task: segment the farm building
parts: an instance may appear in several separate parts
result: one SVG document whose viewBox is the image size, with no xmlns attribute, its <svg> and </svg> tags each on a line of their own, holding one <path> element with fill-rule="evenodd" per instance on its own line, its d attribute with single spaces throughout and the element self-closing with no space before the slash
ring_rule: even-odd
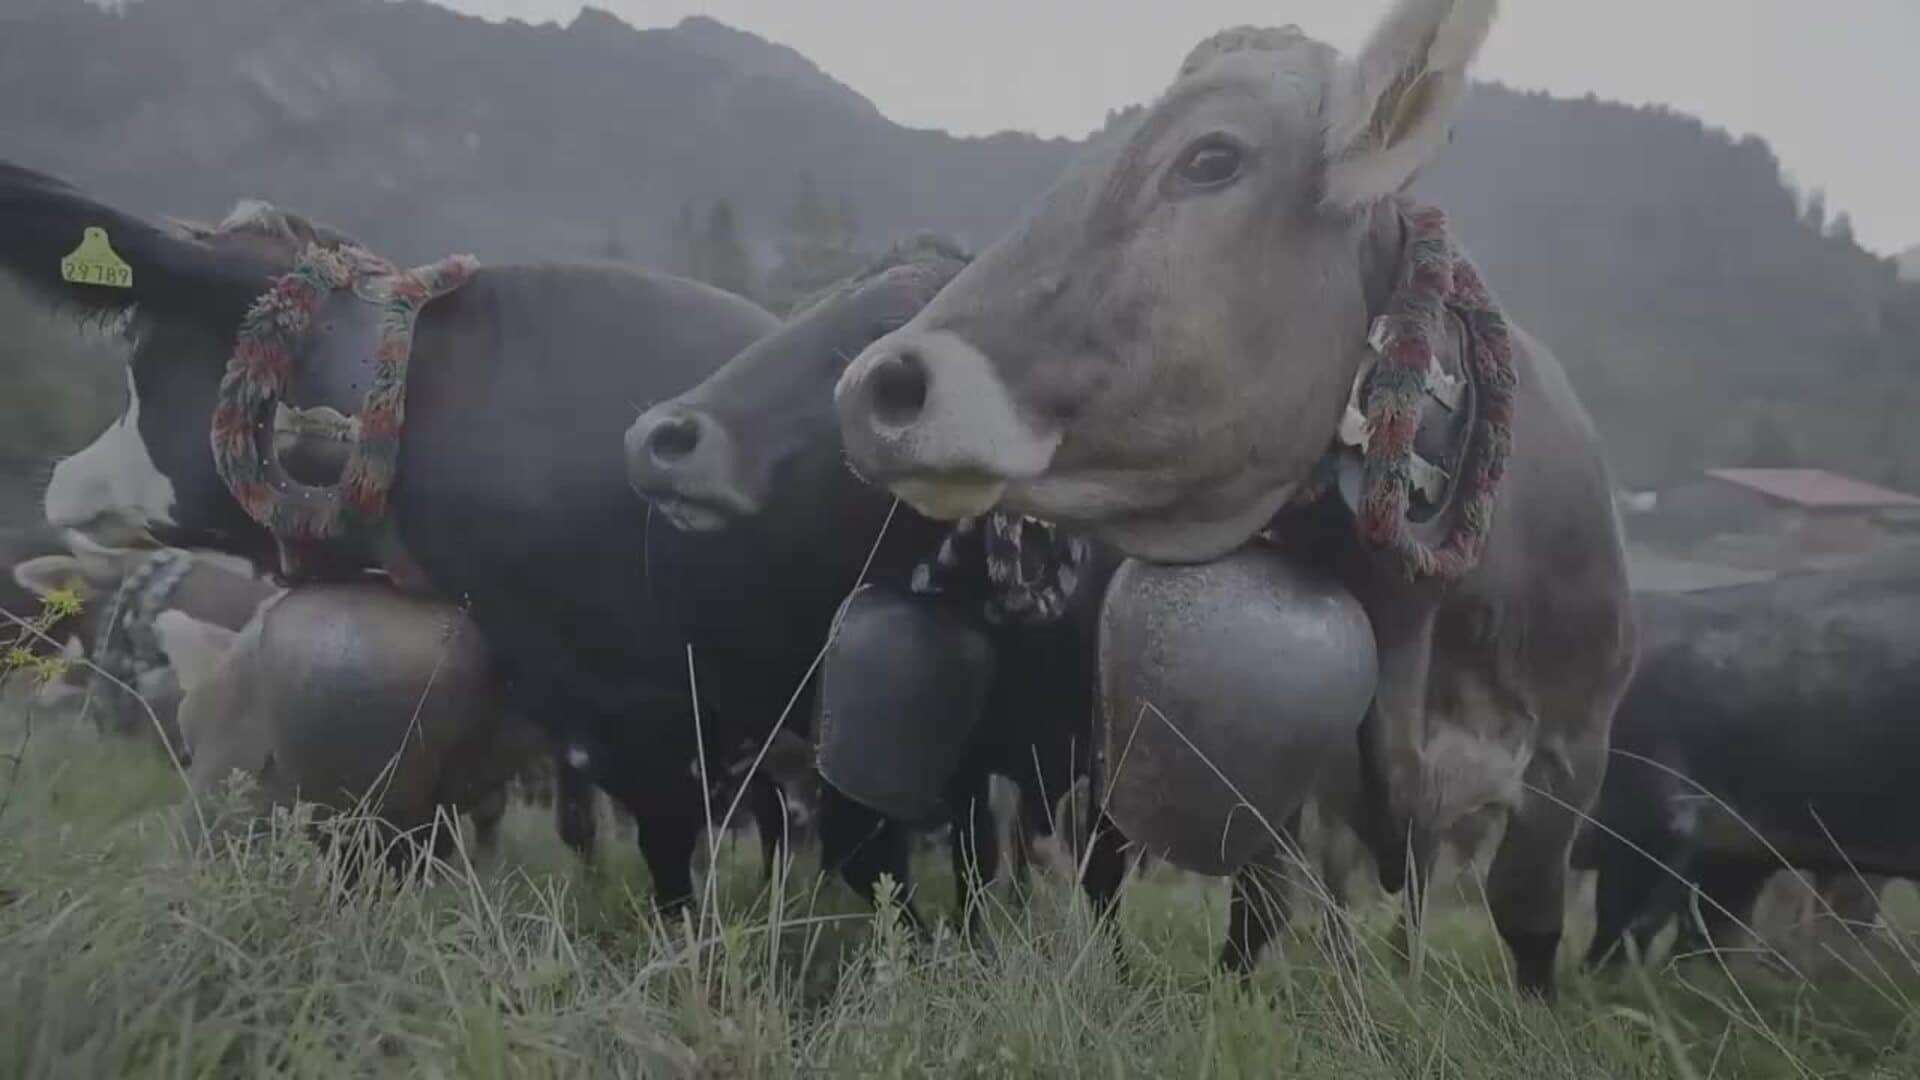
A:
<svg viewBox="0 0 1920 1080">
<path fill-rule="evenodd" d="M 1802 468 L 1732 468 L 1708 470 L 1699 481 L 1661 492 L 1649 507 L 1628 507 L 1626 526 L 1635 546 L 1652 546 L 1665 556 L 1707 565 L 1773 572 L 1815 568 L 1873 554 L 1909 538 L 1920 515 L 1920 498 L 1825 470 Z"/>
</svg>

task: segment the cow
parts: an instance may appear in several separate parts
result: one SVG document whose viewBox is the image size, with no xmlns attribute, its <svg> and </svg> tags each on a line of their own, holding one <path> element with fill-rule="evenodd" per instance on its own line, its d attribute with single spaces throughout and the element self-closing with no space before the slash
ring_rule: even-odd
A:
<svg viewBox="0 0 1920 1080">
<path fill-rule="evenodd" d="M 716 822 L 725 822 L 731 831 L 743 831 L 749 823 L 755 826 L 761 853 L 763 882 L 772 883 L 781 853 L 798 850 L 817 838 L 821 800 L 812 744 L 802 735 L 786 727 L 776 730 L 762 755 L 760 742 L 750 739 L 740 744 L 720 775 L 707 778 L 712 792 L 711 805 Z M 726 815 L 737 799 L 752 801 L 752 818 Z"/>
<path fill-rule="evenodd" d="M 1352 61 L 1295 29 L 1225 31 L 1191 52 L 1169 91 L 1129 127 L 1100 142 L 1020 227 L 987 250 L 906 326 L 868 347 L 843 374 L 835 395 L 849 459 L 857 470 L 934 516 L 953 518 L 998 508 L 1088 530 L 1134 556 L 1171 563 L 1214 560 L 1264 531 L 1294 543 L 1303 514 L 1346 514 L 1346 540 L 1321 554 L 1370 615 L 1380 653 L 1380 687 L 1361 731 L 1370 842 L 1387 885 L 1415 910 L 1439 834 L 1483 805 L 1505 807 L 1508 823 L 1487 879 L 1488 904 L 1524 992 L 1551 995 L 1575 820 L 1600 791 L 1611 714 L 1632 670 L 1633 628 L 1623 548 L 1597 437 L 1561 368 L 1541 343 L 1506 323 L 1434 213 L 1399 194 L 1444 144 L 1472 62 L 1493 22 L 1494 0 L 1399 0 Z"/>
<path fill-rule="evenodd" d="M 691 857 L 708 809 L 691 763 L 705 747 L 713 774 L 743 737 L 765 735 L 815 651 L 803 635 L 763 625 L 783 661 L 738 669 L 742 640 L 695 639 L 680 615 L 738 610 L 761 602 L 770 582 L 797 581 L 837 597 L 851 587 L 806 568 L 772 568 L 744 541 L 684 537 L 650 517 L 627 487 L 619 441 L 638 408 L 691 386 L 778 323 L 752 302 L 704 285 L 624 266 L 481 266 L 459 290 L 426 304 L 415 327 L 388 523 L 400 580 L 464 607 L 487 642 L 511 706 L 547 730 L 563 764 L 588 777 L 641 822 L 637 838 L 660 904 L 671 909 L 692 898 Z M 208 432 L 241 321 L 265 292 L 297 265 L 307 244 L 332 242 L 326 230 L 269 208 L 248 205 L 219 229 L 163 228 L 110 208 L 39 172 L 0 165 L 0 267 L 39 298 L 96 319 L 133 313 L 128 406 L 122 418 L 90 446 L 57 464 L 44 501 L 49 522 L 101 539 L 134 536 L 277 562 L 278 544 L 231 493 L 217 470 Z M 302 365 L 289 394 L 302 409 L 355 413 L 360 368 Z M 98 236 L 130 270 L 111 285 L 64 280 L 60 264 L 87 235 Z M 363 554 L 329 577 L 350 579 Z"/>
<path fill-rule="evenodd" d="M 440 809 L 477 816 L 482 846 L 491 848 L 508 781 L 540 747 L 539 734 L 506 707 L 496 685 L 489 653 L 473 623 L 458 607 L 377 584 L 301 586 L 275 595 L 237 632 L 170 609 L 159 614 L 154 627 L 185 691 L 179 706 L 179 726 L 192 760 L 188 779 L 197 798 L 214 794 L 236 770 L 254 778 L 261 810 L 308 801 L 331 813 L 363 813 L 404 835 L 431 825 Z"/>
<path fill-rule="evenodd" d="M 1643 949 L 1697 886 L 1708 942 L 1723 938 L 1734 919 L 1747 920 L 1756 897 L 1773 873 L 1790 867 L 1832 876 L 1920 874 L 1920 845 L 1904 824 L 1920 812 L 1920 798 L 1903 778 L 1909 762 L 1920 759 L 1920 734 L 1911 718 L 1920 691 L 1920 554 L 1897 552 L 1842 569 L 1683 593 L 1645 593 L 1637 597 L 1644 642 L 1638 671 L 1616 717 L 1611 762 L 1583 859 L 1597 869 L 1596 930 L 1587 958 L 1596 964 L 1618 955 L 1621 938 L 1631 933 Z"/>
<path fill-rule="evenodd" d="M 818 681 L 820 725 L 834 733 L 822 753 L 844 752 L 853 759 L 838 775 L 827 761 L 820 825 L 823 861 L 868 901 L 882 872 L 909 887 L 910 826 L 947 821 L 962 905 L 972 923 L 979 912 L 976 893 L 1000 862 L 988 788 L 994 774 L 1013 780 L 1024 794 L 1026 830 L 1050 829 L 1049 815 L 1032 811 L 1060 796 L 1088 766 L 1091 715 L 1091 620 L 1106 570 L 1091 559 L 1053 621 L 1028 620 L 1024 611 L 995 614 L 985 558 L 986 525 L 949 538 L 947 528 L 909 511 L 894 513 L 891 497 L 858 481 L 843 466 L 830 389 L 850 356 L 907 320 L 966 264 L 953 246 L 925 236 L 902 245 L 811 304 L 695 387 L 646 411 L 626 432 L 627 467 L 636 493 L 688 535 L 707 541 L 738 535 L 762 538 L 781 566 L 834 583 L 859 575 L 864 587 L 841 606 L 841 595 L 768 588 L 759 603 L 814 649 L 838 627 Z M 902 748 L 922 768 L 908 791 L 879 790 L 910 762 L 890 755 L 886 731 L 901 721 L 898 710 L 952 714 L 956 737 L 943 755 Z M 1109 897 L 1123 868 L 1115 845 L 1092 860 L 1088 888 Z M 909 894 L 902 913 L 916 925 L 925 925 Z M 965 704 L 944 690 L 971 687 Z M 873 525 L 890 522 L 876 545 Z"/>
<path fill-rule="evenodd" d="M 66 589 L 83 604 L 67 646 L 69 663 L 61 681 L 47 685 L 40 696 L 46 705 L 78 700 L 101 731 L 152 738 L 184 763 L 186 759 L 176 717 L 182 691 L 156 635 L 155 620 L 163 610 L 174 610 L 232 631 L 244 626 L 277 588 L 245 560 L 215 552 L 201 551 L 102 548 L 78 534 L 69 534 L 66 553 L 44 555 L 16 564 L 12 575 L 19 586 L 41 600 Z"/>
<path fill-rule="evenodd" d="M 1084 745 L 1098 740 L 1085 723 L 1091 674 L 1088 669 L 1099 590 L 1105 583 L 1111 560 L 1087 583 L 1067 625 L 1051 632 L 1030 627 L 996 628 L 948 611 L 924 611 L 892 582 L 893 590 L 847 606 L 854 623 L 842 627 L 822 678 L 830 686 L 842 664 L 858 698 L 842 723 L 869 723 L 860 737 L 842 734 L 843 742 L 863 745 L 892 776 L 861 779 L 869 799 L 902 821 L 979 805 L 988 776 L 1031 776 L 1034 735 L 1068 731 Z M 686 527 L 711 532 L 750 523 L 770 532 L 786 520 L 794 531 L 819 520 L 810 507 L 862 496 L 882 506 L 886 498 L 835 466 L 841 447 L 831 411 L 831 388 L 850 356 L 889 325 L 911 317 L 913 300 L 885 287 L 903 272 L 883 260 L 814 311 L 803 311 L 780 333 L 762 340 L 700 386 L 647 412 L 628 433 L 634 486 Z M 1066 779 L 1086 788 L 1084 766 L 1070 775 L 1052 771 L 1020 786 L 1019 813 L 1004 840 L 1017 879 L 1029 836 L 1051 832 L 1049 804 L 1059 799 Z M 1278 883 L 1236 881 L 1235 916 L 1220 958 L 1230 967 L 1247 967 L 1279 927 L 1254 900 Z M 1357 821 L 1358 769 L 1352 732 L 1335 731 L 1326 746 L 1333 759 L 1316 794 L 1335 822 Z M 1126 865 L 1117 851 L 1125 833 L 1107 821 L 1094 840 L 1086 882 L 1099 910 L 1107 910 Z M 959 706 L 947 670 L 967 667 L 965 656 L 976 638 L 981 642 L 981 692 L 992 695 L 982 724 L 973 705 Z M 973 883 L 966 860 L 992 876 L 996 849 L 961 828 L 954 831 L 956 874 Z M 931 723 L 936 736 L 908 749 L 877 750 L 906 715 L 925 728 L 931 716 L 956 707 L 961 716 Z M 836 863 L 856 814 L 830 791 L 824 835 L 828 864 Z M 856 891 L 869 896 L 875 864 L 857 863 L 847 868 Z M 894 846 L 885 869 L 904 881 L 905 852 Z M 876 641 L 862 646 L 863 619 L 872 619 Z M 1345 871 L 1350 862 L 1338 851 L 1328 865 Z M 1089 832 L 1093 819 L 1076 815 L 1077 833 Z M 1227 608 L 1246 611 L 1245 599 L 1228 596 Z M 943 811 L 930 806 L 950 783 Z M 1333 897 L 1344 907 L 1344 871 Z M 872 843 L 898 845 L 899 839 L 885 834 Z M 1139 857 L 1155 858 L 1154 847 L 1138 847 Z M 1294 784 L 1295 800 L 1315 789 Z M 881 689 L 903 682 L 896 699 Z"/>
</svg>

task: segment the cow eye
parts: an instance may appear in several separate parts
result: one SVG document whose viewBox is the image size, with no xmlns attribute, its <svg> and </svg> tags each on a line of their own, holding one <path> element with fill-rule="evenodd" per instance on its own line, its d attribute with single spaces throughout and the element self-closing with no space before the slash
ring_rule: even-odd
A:
<svg viewBox="0 0 1920 1080">
<path fill-rule="evenodd" d="M 1183 153 L 1174 171 L 1182 182 L 1195 188 L 1212 188 L 1225 185 L 1239 176 L 1242 170 L 1245 156 L 1243 149 L 1238 143 L 1222 135 L 1209 135 L 1198 140 Z"/>
</svg>

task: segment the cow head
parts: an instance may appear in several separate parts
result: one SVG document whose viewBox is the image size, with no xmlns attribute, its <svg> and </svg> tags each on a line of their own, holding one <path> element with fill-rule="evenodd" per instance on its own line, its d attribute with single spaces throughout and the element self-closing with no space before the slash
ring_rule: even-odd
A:
<svg viewBox="0 0 1920 1080">
<path fill-rule="evenodd" d="M 1495 0 L 1401 0 L 1354 61 L 1294 29 L 1227 31 L 1195 49 L 1173 85 L 1132 129 L 1099 145 L 1019 230 L 988 250 L 907 326 L 865 349 L 835 391 L 847 450 L 856 468 L 935 517 L 963 517 L 997 506 L 1090 529 L 1131 553 L 1172 562 L 1212 558 L 1242 543 L 1282 506 L 1330 444 L 1366 348 L 1369 314 L 1390 289 L 1400 238 L 1388 202 L 1447 139 L 1452 112 L 1466 88 L 1466 71 L 1492 24 Z"/>
<path fill-rule="evenodd" d="M 629 478 L 635 490 L 685 531 L 719 531 L 751 518 L 791 537 L 814 525 L 848 535 L 850 503 L 884 509 L 888 500 L 868 490 L 845 470 L 831 390 L 852 356 L 913 317 L 965 264 L 958 251 L 937 241 L 925 240 L 900 250 L 804 310 L 775 333 L 749 347 L 694 389 L 649 409 L 630 427 L 625 439 Z"/>
<path fill-rule="evenodd" d="M 134 343 L 123 415 L 89 446 L 57 464 L 44 499 L 48 522 L 116 547 L 135 542 L 210 547 L 261 557 L 272 552 L 267 537 L 231 499 L 214 466 L 209 446 L 210 421 L 236 329 L 249 306 L 312 243 L 341 243 L 343 236 L 260 203 L 245 202 L 220 226 L 150 223 L 94 201 L 58 180 L 0 163 L 0 267 L 35 295 L 84 317 L 123 322 Z M 60 262 L 82 236 L 100 232 L 132 271 L 125 288 L 64 281 Z"/>
</svg>

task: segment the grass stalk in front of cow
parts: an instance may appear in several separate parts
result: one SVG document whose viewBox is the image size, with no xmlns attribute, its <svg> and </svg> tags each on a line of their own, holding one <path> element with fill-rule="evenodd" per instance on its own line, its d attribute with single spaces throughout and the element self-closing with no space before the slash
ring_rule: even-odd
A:
<svg viewBox="0 0 1920 1080">
<path fill-rule="evenodd" d="M 1856 969 L 1802 962 L 1805 980 L 1745 956 L 1721 965 L 1690 961 L 1569 979 L 1555 1008 L 1518 1000 L 1474 889 L 1433 897 L 1426 968 L 1413 980 L 1390 942 L 1397 905 L 1380 898 L 1356 906 L 1357 963 L 1336 962 L 1302 910 L 1299 931 L 1247 982 L 1214 971 L 1225 887 L 1159 867 L 1129 885 L 1121 916 L 1123 972 L 1069 882 L 1043 879 L 1028 906 L 995 892 L 983 949 L 946 932 L 918 945 L 890 918 L 875 919 L 838 883 L 821 885 L 806 853 L 763 889 L 751 847 L 719 849 L 701 910 L 671 925 L 651 915 L 644 872 L 630 843 L 607 842 L 597 873 L 576 866 L 539 810 L 514 807 L 494 857 L 471 856 L 465 843 L 392 869 L 368 847 L 353 878 L 331 850 L 385 843 L 361 818 L 283 811 L 256 829 L 200 832 L 183 808 L 180 776 L 152 749 L 44 717 L 8 792 L 13 806 L 0 833 L 0 958 L 0 1072 L 18 1077 L 160 1073 L 756 1076 L 841 1075 L 1472 1076 L 1476 1077 L 1903 1076 L 1920 1074 L 1920 974 L 1902 930 L 1885 931 Z M 920 902 L 930 911 L 952 905 L 946 874 L 926 872 Z M 207 799 L 208 818 L 221 821 L 247 798 L 243 785 Z M 1890 905 L 1889 923 L 1913 925 L 1920 908 L 1903 886 Z M 25 718 L 8 715 L 0 735 L 17 743 Z"/>
</svg>

